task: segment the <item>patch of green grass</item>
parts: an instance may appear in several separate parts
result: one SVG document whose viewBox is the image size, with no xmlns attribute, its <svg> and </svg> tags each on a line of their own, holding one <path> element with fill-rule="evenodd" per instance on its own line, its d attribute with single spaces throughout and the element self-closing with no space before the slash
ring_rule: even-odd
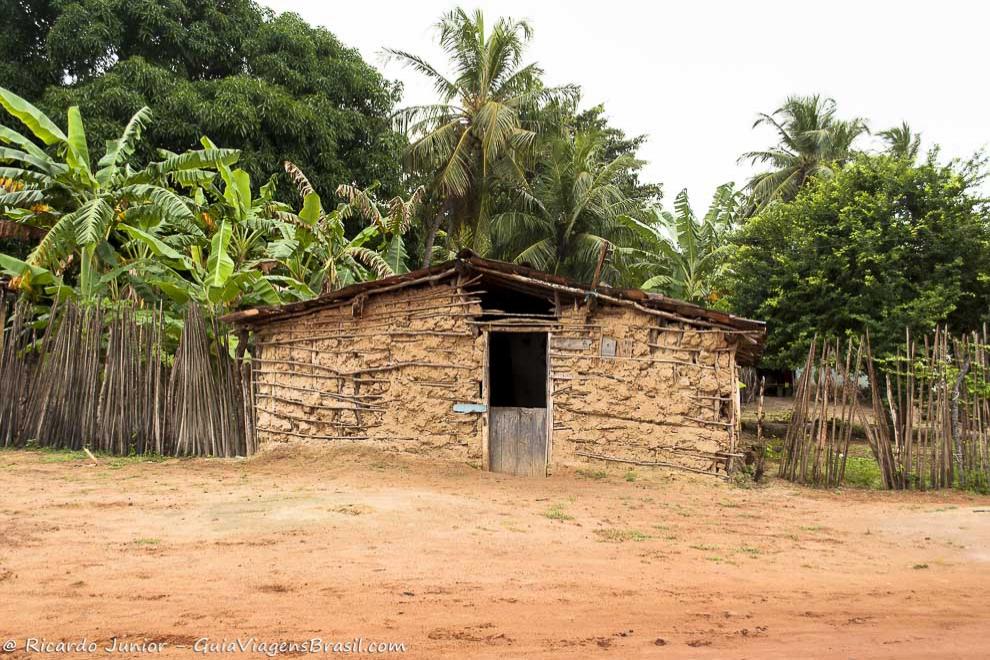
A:
<svg viewBox="0 0 990 660">
<path fill-rule="evenodd" d="M 584 468 L 576 469 L 576 474 L 580 477 L 595 480 L 601 480 L 607 478 L 608 474 L 605 470 L 595 470 Z"/>
<path fill-rule="evenodd" d="M 688 546 L 692 549 L 703 551 L 714 551 L 719 550 L 719 547 L 714 545 L 699 544 Z"/>
<path fill-rule="evenodd" d="M 758 548 L 744 545 L 739 547 L 739 552 L 752 556 L 758 556 L 762 554 L 762 550 Z"/>
<path fill-rule="evenodd" d="M 637 479 L 637 473 L 633 470 L 629 470 L 624 476 L 625 481 L 630 482 L 635 482 Z"/>
<path fill-rule="evenodd" d="M 551 506 L 543 515 L 547 518 L 552 520 L 563 521 L 573 520 L 574 517 L 566 513 L 563 509 L 563 505 L 557 504 L 558 505 Z"/>
<path fill-rule="evenodd" d="M 161 539 L 157 538 L 138 538 L 133 541 L 133 544 L 138 545 L 158 545 L 161 543 Z"/>
<path fill-rule="evenodd" d="M 925 563 L 914 564 L 913 569 L 919 570 L 922 569 L 929 569 L 929 564 Z"/>
<path fill-rule="evenodd" d="M 128 465 L 144 463 L 159 463 L 168 460 L 172 457 L 162 455 L 152 454 L 124 456 L 102 456 L 97 453 L 97 459 L 102 463 L 106 459 L 106 465 L 111 469 L 119 469 Z"/>
<path fill-rule="evenodd" d="M 882 481 L 880 469 L 876 461 L 873 457 L 866 457 L 848 456 L 846 461 L 844 485 L 852 487 L 878 490 L 882 488 Z"/>
<path fill-rule="evenodd" d="M 628 541 L 642 542 L 650 539 L 651 537 L 638 530 L 632 529 L 604 528 L 606 529 L 597 529 L 593 532 L 598 536 L 601 541 L 607 542 L 620 543 Z"/>
<path fill-rule="evenodd" d="M 74 462 L 89 459 L 82 451 L 60 450 L 47 450 L 41 458 L 41 463 L 63 463 Z"/>
<path fill-rule="evenodd" d="M 64 463 L 78 461 L 90 461 L 89 456 L 82 450 L 61 449 L 48 447 L 41 447 L 34 443 L 29 443 L 25 447 L 17 448 L 5 448 L 5 450 L 30 452 L 41 454 L 41 463 Z M 93 452 L 98 462 L 113 469 L 119 468 L 129 464 L 138 463 L 162 462 L 175 457 L 156 454 L 133 454 L 126 456 L 118 456 L 102 452 Z"/>
</svg>

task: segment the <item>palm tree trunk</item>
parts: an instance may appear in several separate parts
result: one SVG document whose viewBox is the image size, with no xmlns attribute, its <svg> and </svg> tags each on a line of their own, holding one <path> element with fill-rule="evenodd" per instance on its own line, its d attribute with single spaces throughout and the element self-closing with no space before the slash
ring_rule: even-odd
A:
<svg viewBox="0 0 990 660">
<path fill-rule="evenodd" d="M 424 268 L 431 266 L 433 248 L 436 234 L 442 221 L 446 208 L 447 204 L 444 203 L 429 226 L 424 246 L 424 252 L 422 262 Z"/>
</svg>

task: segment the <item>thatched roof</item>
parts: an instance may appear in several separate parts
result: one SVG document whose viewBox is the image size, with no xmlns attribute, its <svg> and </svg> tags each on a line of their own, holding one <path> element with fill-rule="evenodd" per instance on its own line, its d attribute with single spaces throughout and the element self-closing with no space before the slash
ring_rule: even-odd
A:
<svg viewBox="0 0 990 660">
<path fill-rule="evenodd" d="M 442 281 L 464 274 L 481 276 L 482 280 L 492 280 L 503 286 L 534 295 L 559 295 L 562 300 L 596 301 L 600 304 L 613 304 L 633 307 L 650 314 L 673 321 L 722 330 L 741 336 L 738 355 L 740 364 L 754 365 L 761 355 L 766 332 L 764 323 L 713 310 L 658 294 L 636 289 L 623 289 L 604 286 L 593 287 L 567 278 L 520 265 L 482 258 L 465 249 L 454 260 L 400 275 L 352 285 L 309 300 L 274 306 L 264 306 L 240 310 L 222 317 L 225 322 L 250 328 L 259 327 L 271 322 L 308 314 L 316 310 L 343 305 L 361 295 L 373 295 L 412 286 Z"/>
</svg>

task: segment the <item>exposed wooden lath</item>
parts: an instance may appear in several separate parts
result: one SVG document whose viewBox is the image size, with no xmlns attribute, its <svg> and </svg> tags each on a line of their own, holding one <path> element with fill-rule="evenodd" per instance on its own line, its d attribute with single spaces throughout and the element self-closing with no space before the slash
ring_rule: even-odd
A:
<svg viewBox="0 0 990 660">
<path fill-rule="evenodd" d="M 452 261 L 400 275 L 354 285 L 305 301 L 276 306 L 260 307 L 237 311 L 224 317 L 224 321 L 253 328 L 272 322 L 308 314 L 315 310 L 346 305 L 359 296 L 369 296 L 409 287 L 433 284 L 462 275 L 481 276 L 480 287 L 486 279 L 496 281 L 499 285 L 530 295 L 552 299 L 556 297 L 568 304 L 577 303 L 582 305 L 593 299 L 602 304 L 626 306 L 672 323 L 684 323 L 713 330 L 723 330 L 739 341 L 738 357 L 742 365 L 755 365 L 761 355 L 765 338 L 765 324 L 638 289 L 624 289 L 602 286 L 595 288 L 561 276 L 510 263 L 482 258 L 465 249 Z"/>
</svg>

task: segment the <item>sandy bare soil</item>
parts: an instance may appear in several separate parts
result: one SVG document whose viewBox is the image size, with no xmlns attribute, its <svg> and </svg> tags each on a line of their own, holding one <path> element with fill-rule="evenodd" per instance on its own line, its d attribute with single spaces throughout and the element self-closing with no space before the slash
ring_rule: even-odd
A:
<svg viewBox="0 0 990 660">
<path fill-rule="evenodd" d="M 196 639 L 277 641 L 313 638 L 405 642 L 408 657 L 654 657 L 749 658 L 842 657 L 987 657 L 990 628 L 990 498 L 957 493 L 901 494 L 848 491 L 826 494 L 779 483 L 751 490 L 699 476 L 662 472 L 564 473 L 545 480 L 504 477 L 469 467 L 353 448 L 280 451 L 242 461 L 174 460 L 151 464 L 103 459 L 98 467 L 60 454 L 0 451 L 0 639 L 33 637 L 48 640 L 150 640 L 166 644 L 160 655 L 124 654 L 115 657 L 191 657 Z M 6 657 L 27 657 L 21 649 Z"/>
</svg>

